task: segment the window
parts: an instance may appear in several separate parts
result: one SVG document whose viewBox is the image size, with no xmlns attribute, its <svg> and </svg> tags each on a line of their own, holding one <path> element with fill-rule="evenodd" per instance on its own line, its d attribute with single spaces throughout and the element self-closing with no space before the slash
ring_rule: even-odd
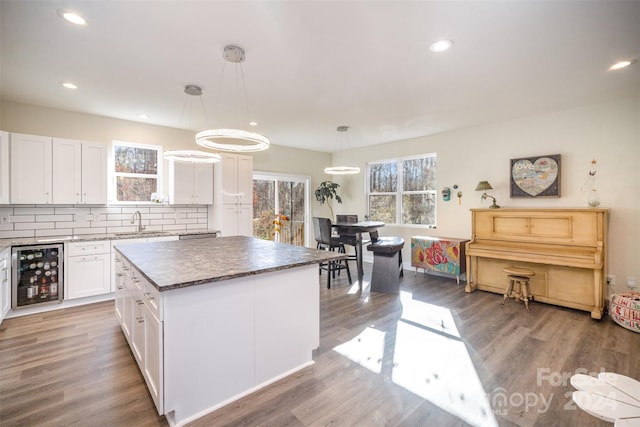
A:
<svg viewBox="0 0 640 427">
<path fill-rule="evenodd" d="M 153 193 L 158 193 L 161 184 L 160 180 L 161 172 L 161 163 L 162 147 L 118 141 L 113 141 L 113 190 L 115 202 L 150 202 Z"/>
<path fill-rule="evenodd" d="M 436 227 L 436 185 L 437 157 L 434 153 L 426 155 L 372 162 L 367 165 L 367 184 L 368 210 L 370 219 L 393 224 L 416 224 Z"/>
</svg>

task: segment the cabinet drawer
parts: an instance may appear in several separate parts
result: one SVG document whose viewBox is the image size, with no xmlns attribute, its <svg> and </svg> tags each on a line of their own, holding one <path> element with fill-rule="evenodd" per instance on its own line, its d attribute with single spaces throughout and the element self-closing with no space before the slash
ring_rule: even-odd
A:
<svg viewBox="0 0 640 427">
<path fill-rule="evenodd" d="M 70 256 L 77 256 L 95 254 L 106 254 L 110 253 L 110 240 L 97 240 L 99 241 L 87 242 L 68 243 L 67 250 L 67 254 Z"/>
<path fill-rule="evenodd" d="M 143 297 L 145 304 L 149 310 L 159 321 L 163 320 L 161 312 L 161 293 L 152 285 L 147 281 L 143 279 L 143 290 L 144 294 Z"/>
</svg>

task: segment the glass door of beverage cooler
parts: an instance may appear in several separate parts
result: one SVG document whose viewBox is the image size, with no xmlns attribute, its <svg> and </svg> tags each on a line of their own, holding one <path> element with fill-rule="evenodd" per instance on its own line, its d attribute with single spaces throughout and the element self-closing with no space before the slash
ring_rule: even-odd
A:
<svg viewBox="0 0 640 427">
<path fill-rule="evenodd" d="M 18 309 L 39 304 L 61 302 L 63 298 L 63 276 L 62 271 L 63 255 L 63 244 L 52 244 L 50 245 L 24 246 L 12 247 L 12 309 Z"/>
</svg>

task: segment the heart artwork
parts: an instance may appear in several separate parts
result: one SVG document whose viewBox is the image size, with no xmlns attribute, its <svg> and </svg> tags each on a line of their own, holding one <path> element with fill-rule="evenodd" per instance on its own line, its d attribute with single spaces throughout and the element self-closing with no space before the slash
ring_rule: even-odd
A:
<svg viewBox="0 0 640 427">
<path fill-rule="evenodd" d="M 520 159 L 513 164 L 512 171 L 513 182 L 523 191 L 532 196 L 536 196 L 540 194 L 550 187 L 555 182 L 558 175 L 558 164 L 554 159 L 547 157 L 541 157 L 532 162 L 527 159 Z"/>
</svg>

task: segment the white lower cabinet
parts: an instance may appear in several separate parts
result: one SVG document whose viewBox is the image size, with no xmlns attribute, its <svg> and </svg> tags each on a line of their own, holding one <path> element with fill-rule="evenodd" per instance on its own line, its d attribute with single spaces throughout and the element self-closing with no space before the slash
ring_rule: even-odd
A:
<svg viewBox="0 0 640 427">
<path fill-rule="evenodd" d="M 110 240 L 98 240 L 100 241 L 88 242 L 67 243 L 65 253 L 67 257 L 66 262 L 66 299 L 73 299 L 99 295 L 111 293 L 111 269 Z"/>
<path fill-rule="evenodd" d="M 117 264 L 116 279 L 116 315 L 149 390 L 160 416 L 164 413 L 163 390 L 163 328 L 160 293 L 124 259 L 116 253 Z"/>
<path fill-rule="evenodd" d="M 162 400 L 163 392 L 163 381 L 164 377 L 163 372 L 163 324 L 158 317 L 155 316 L 149 305 L 145 303 L 142 307 L 142 319 L 144 327 L 144 344 L 143 363 L 144 375 L 151 395 L 160 414 L 163 414 L 163 404 Z"/>
</svg>

